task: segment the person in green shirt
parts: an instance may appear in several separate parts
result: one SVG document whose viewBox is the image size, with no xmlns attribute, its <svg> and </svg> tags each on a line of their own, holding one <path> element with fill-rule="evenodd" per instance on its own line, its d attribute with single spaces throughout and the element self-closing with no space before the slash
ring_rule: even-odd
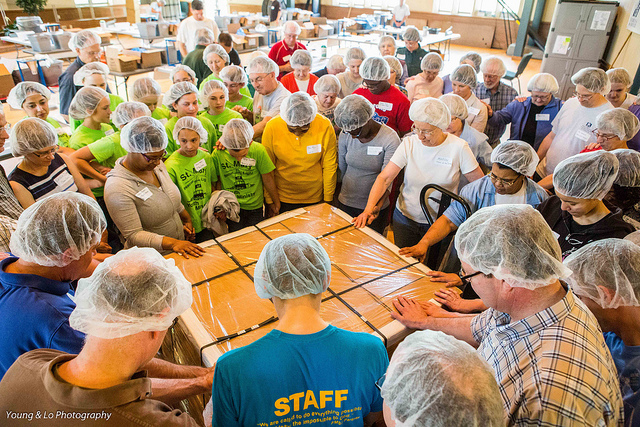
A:
<svg viewBox="0 0 640 427">
<path fill-rule="evenodd" d="M 247 85 L 248 81 L 247 76 L 243 69 L 236 65 L 231 65 L 222 69 L 219 75 L 224 84 L 228 90 L 227 107 L 235 110 L 234 107 L 239 106 L 246 108 L 252 112 L 253 112 L 253 98 L 248 94 L 243 93 L 243 89 L 248 92 Z"/>
<path fill-rule="evenodd" d="M 107 79 L 109 74 L 109 70 L 107 66 L 100 62 L 93 62 L 83 65 L 74 75 L 74 83 L 76 86 L 91 87 L 98 87 L 106 91 L 107 89 Z M 115 111 L 117 106 L 124 101 L 121 97 L 109 93 L 110 105 L 111 111 Z M 82 121 L 71 118 L 70 123 L 71 129 L 74 130 L 82 123 Z M 114 130 L 118 130 L 115 125 L 111 124 Z"/>
<path fill-rule="evenodd" d="M 208 118 L 221 135 L 226 123 L 233 118 L 238 118 L 243 119 L 242 115 L 238 112 L 226 107 L 226 101 L 228 98 L 228 90 L 222 82 L 215 80 L 204 83 L 200 90 L 200 100 L 206 109 L 198 115 Z"/>
<path fill-rule="evenodd" d="M 193 69 L 186 65 L 182 64 L 178 64 L 170 71 L 170 78 L 173 84 L 184 82 L 189 82 L 196 85 L 196 81 L 197 77 Z"/>
<path fill-rule="evenodd" d="M 273 202 L 267 205 L 267 213 L 269 217 L 277 215 L 280 209 L 280 201 L 275 183 L 274 174 L 275 167 L 266 150 L 261 144 L 252 141 L 254 134 L 252 124 L 242 119 L 231 119 L 225 126 L 220 140 L 225 149 L 214 151 L 212 155 L 219 181 L 218 188 L 234 193 L 240 205 L 240 223 L 235 223 L 228 220 L 229 232 L 235 231 L 256 224 L 264 219 L 263 209 L 264 201 L 264 189 L 266 189 Z"/>
<path fill-rule="evenodd" d="M 230 59 L 225 49 L 220 45 L 216 43 L 207 46 L 203 53 L 203 61 L 212 73 L 199 83 L 199 88 L 201 89 L 205 83 L 213 79 L 220 80 L 219 75 L 220 71 L 226 66 L 230 64 Z"/>
<path fill-rule="evenodd" d="M 151 117 L 162 122 L 164 125 L 172 116 L 171 111 L 166 107 L 159 104 L 162 99 L 162 91 L 160 86 L 156 81 L 149 77 L 144 77 L 137 80 L 131 85 L 130 84 L 129 96 L 132 101 L 140 102 L 145 104 L 151 112 Z"/>
<path fill-rule="evenodd" d="M 169 175 L 180 191 L 182 204 L 190 215 L 195 233 L 195 243 L 200 243 L 212 239 L 214 236 L 212 231 L 203 227 L 201 218 L 202 210 L 208 203 L 217 180 L 217 173 L 211 155 L 199 149 L 202 141 L 206 141 L 208 136 L 206 131 L 198 119 L 190 116 L 185 116 L 177 120 L 173 133 L 173 137 L 181 146 L 164 162 Z"/>
<path fill-rule="evenodd" d="M 215 42 L 215 34 L 208 28 L 201 28 L 196 31 L 195 42 L 196 44 L 195 49 L 188 53 L 182 62 L 185 65 L 190 67 L 195 73 L 198 84 L 211 74 L 211 71 L 207 65 L 203 60 L 203 54 L 207 46 Z"/>
<path fill-rule="evenodd" d="M 423 57 L 429 53 L 420 46 L 421 38 L 420 32 L 416 27 L 408 26 L 403 35 L 403 39 L 405 43 L 405 47 L 399 48 L 396 53 L 396 57 L 400 60 L 404 60 L 406 64 L 409 77 L 422 73 L 421 64 Z"/>
<path fill-rule="evenodd" d="M 173 136 L 173 131 L 177 121 L 181 118 L 187 116 L 197 118 L 202 124 L 208 135 L 207 140 L 202 142 L 202 146 L 211 154 L 214 150 L 220 135 L 213 125 L 207 118 L 197 115 L 199 110 L 198 101 L 198 90 L 194 84 L 186 82 L 181 82 L 171 86 L 169 90 L 165 95 L 162 103 L 177 115 L 167 121 L 165 127 L 168 138 L 168 144 L 166 148 L 167 156 L 169 156 L 179 148 L 179 146 Z"/>
<path fill-rule="evenodd" d="M 107 92 L 101 88 L 95 87 L 84 87 L 79 90 L 74 97 L 69 107 L 69 117 L 82 122 L 73 132 L 69 141 L 69 145 L 73 150 L 77 150 L 114 132 L 109 124 L 111 112 L 110 105 L 110 100 Z"/>
</svg>

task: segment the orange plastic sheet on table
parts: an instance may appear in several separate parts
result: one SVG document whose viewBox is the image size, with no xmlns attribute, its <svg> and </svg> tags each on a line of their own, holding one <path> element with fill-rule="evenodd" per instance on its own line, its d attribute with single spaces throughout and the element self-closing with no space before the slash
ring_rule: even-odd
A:
<svg viewBox="0 0 640 427">
<path fill-rule="evenodd" d="M 307 233 L 315 237 L 319 237 L 328 233 L 350 225 L 350 222 L 339 216 L 329 204 L 320 204 L 306 208 L 307 213 L 290 218 L 282 220 L 281 224 L 287 228 L 293 233 Z"/>
<path fill-rule="evenodd" d="M 190 257 L 188 259 L 174 253 L 166 256 L 165 258 L 174 259 L 177 267 L 181 270 L 185 277 L 190 283 L 195 284 L 228 272 L 238 268 L 236 264 L 217 245 L 213 245 L 205 248 L 205 254 L 200 258 Z"/>
<path fill-rule="evenodd" d="M 271 240 L 259 231 L 255 230 L 230 239 L 220 241 L 220 244 L 237 259 L 240 264 L 244 266 L 257 261 L 264 246 Z"/>
</svg>

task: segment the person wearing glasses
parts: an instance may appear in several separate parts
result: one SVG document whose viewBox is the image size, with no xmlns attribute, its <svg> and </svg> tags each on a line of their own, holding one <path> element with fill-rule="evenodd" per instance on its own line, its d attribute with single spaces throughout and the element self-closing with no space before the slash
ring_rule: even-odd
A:
<svg viewBox="0 0 640 427">
<path fill-rule="evenodd" d="M 483 173 L 467 143 L 458 137 L 446 132 L 451 122 L 451 117 L 448 107 L 441 101 L 434 98 L 424 98 L 413 103 L 409 111 L 410 118 L 414 121 L 413 129 L 414 134 L 404 138 L 387 165 L 377 177 L 370 191 L 365 209 L 354 221 L 355 226 L 359 228 L 371 224 L 376 218 L 375 207 L 398 175 L 404 168 L 404 179 L 393 215 L 393 226 L 395 245 L 401 248 L 415 246 L 430 227 L 420 205 L 420 192 L 426 184 L 437 184 L 456 194 L 460 178 L 462 174 L 471 182 L 484 177 Z M 432 217 L 438 210 L 438 205 L 431 200 L 428 205 Z M 438 198 L 438 193 L 433 191 L 426 196 Z"/>
<path fill-rule="evenodd" d="M 330 287 L 331 261 L 326 251 L 318 241 L 309 234 L 300 233 L 279 237 L 267 243 L 261 253 L 255 268 L 255 291 L 260 298 L 271 300 L 278 315 L 278 323 L 267 335 L 244 347 L 226 352 L 217 360 L 213 382 L 212 401 L 212 427 L 235 427 L 279 424 L 285 417 L 302 420 L 309 425 L 328 425 L 340 416 L 342 426 L 370 426 L 381 419 L 383 402 L 376 381 L 383 376 L 389 363 L 386 349 L 381 340 L 372 334 L 347 331 L 333 326 L 323 319 L 320 310 L 322 295 Z"/>
<path fill-rule="evenodd" d="M 621 209 L 623 219 L 634 226 L 638 230 L 640 230 L 640 153 L 634 150 L 626 149 L 617 149 L 610 152 L 618 158 L 619 164 L 619 171 L 610 191 L 604 199 L 605 202 Z"/>
<path fill-rule="evenodd" d="M 191 241 L 195 239 L 195 232 L 190 215 L 181 203 L 181 196 L 178 188 L 172 181 L 162 160 L 166 157 L 168 140 L 165 128 L 160 122 L 150 117 L 138 117 L 124 126 L 121 132 L 121 145 L 128 153 L 125 157 L 118 159 L 112 171 L 108 173 L 104 191 L 105 204 L 124 240 L 125 248 L 137 246 L 154 248 L 162 254 L 167 254 L 173 251 L 186 258 L 190 256 L 199 257 L 205 250 Z"/>
<path fill-rule="evenodd" d="M 596 120 L 596 128 L 593 132 L 596 137 L 596 143 L 590 144 L 580 152 L 587 152 L 601 150 L 610 151 L 620 149 L 629 149 L 627 142 L 637 134 L 640 129 L 640 120 L 632 113 L 628 110 L 623 108 L 613 108 L 615 109 L 605 111 L 598 116 Z"/>
</svg>

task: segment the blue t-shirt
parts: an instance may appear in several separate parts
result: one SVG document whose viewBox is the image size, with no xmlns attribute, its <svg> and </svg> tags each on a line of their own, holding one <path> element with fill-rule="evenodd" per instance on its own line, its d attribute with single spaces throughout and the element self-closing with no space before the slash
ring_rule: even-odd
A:
<svg viewBox="0 0 640 427">
<path fill-rule="evenodd" d="M 74 354 L 79 353 L 84 343 L 84 334 L 71 328 L 69 324 L 69 317 L 76 304 L 70 299 L 74 294 L 69 282 L 61 282 L 30 274 L 11 274 L 4 271 L 7 265 L 17 261 L 16 256 L 0 261 L 0 380 L 19 356 L 34 349 L 45 348 L 55 349 Z"/>
<path fill-rule="evenodd" d="M 298 425 L 362 427 L 365 415 L 382 410 L 382 399 L 375 383 L 385 372 L 389 363 L 386 350 L 381 340 L 372 335 L 347 331 L 331 326 L 319 332 L 306 335 L 294 335 L 275 330 L 251 344 L 224 354 L 217 362 L 213 384 L 213 427 L 243 426 L 248 427 L 275 426 L 282 427 Z"/>
<path fill-rule="evenodd" d="M 634 418 L 636 423 L 640 418 L 640 346 L 626 346 L 621 338 L 612 332 L 604 332 L 605 341 L 610 351 L 618 372 L 621 391 L 624 403 L 625 417 L 625 425 L 636 425 L 630 422 Z"/>
</svg>

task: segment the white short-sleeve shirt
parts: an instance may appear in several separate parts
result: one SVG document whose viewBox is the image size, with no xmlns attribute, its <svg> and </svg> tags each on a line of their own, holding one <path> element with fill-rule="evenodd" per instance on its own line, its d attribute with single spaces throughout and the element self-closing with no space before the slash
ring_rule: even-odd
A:
<svg viewBox="0 0 640 427">
<path fill-rule="evenodd" d="M 196 45 L 195 40 L 197 30 L 203 28 L 207 28 L 213 31 L 216 41 L 220 33 L 220 31 L 216 23 L 212 19 L 205 18 L 201 21 L 197 21 L 192 15 L 182 21 L 179 26 L 177 37 L 176 36 L 177 41 L 184 43 L 188 52 L 194 50 Z"/>
</svg>

